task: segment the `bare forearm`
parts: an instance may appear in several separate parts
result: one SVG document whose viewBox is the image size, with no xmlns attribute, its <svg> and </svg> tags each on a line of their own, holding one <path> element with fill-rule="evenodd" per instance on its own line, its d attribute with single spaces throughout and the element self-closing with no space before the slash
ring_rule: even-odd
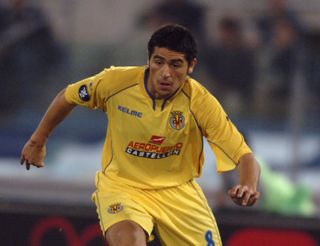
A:
<svg viewBox="0 0 320 246">
<path fill-rule="evenodd" d="M 243 206 L 250 206 L 254 205 L 259 198 L 260 194 L 258 190 L 258 186 L 260 175 L 260 167 L 253 154 L 244 154 L 240 159 L 238 164 L 239 178 L 240 183 L 237 185 L 231 188 L 228 192 L 233 201 L 237 204 Z"/>
<path fill-rule="evenodd" d="M 31 137 L 31 141 L 35 142 L 38 145 L 45 145 L 46 142 L 49 136 L 54 129 L 72 110 L 75 106 L 67 102 L 64 96 L 64 90 L 58 94 L 52 102 L 42 119 L 38 126 L 34 132 Z"/>
<path fill-rule="evenodd" d="M 246 154 L 241 157 L 238 165 L 239 171 L 240 184 L 242 185 L 246 185 L 251 188 L 255 190 L 257 190 L 258 185 L 260 176 L 260 167 L 253 154 Z"/>
</svg>

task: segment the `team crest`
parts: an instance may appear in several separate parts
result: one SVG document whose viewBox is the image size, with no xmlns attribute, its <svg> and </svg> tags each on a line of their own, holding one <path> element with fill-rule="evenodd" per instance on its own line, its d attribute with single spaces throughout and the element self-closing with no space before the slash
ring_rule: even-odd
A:
<svg viewBox="0 0 320 246">
<path fill-rule="evenodd" d="M 119 212 L 123 210 L 123 207 L 121 203 L 117 203 L 109 205 L 108 211 L 110 214 L 114 214 Z"/>
<path fill-rule="evenodd" d="M 185 124 L 185 119 L 182 112 L 180 111 L 172 111 L 174 112 L 170 112 L 170 117 L 169 121 L 170 125 L 173 129 L 179 130 L 183 128 Z"/>
</svg>

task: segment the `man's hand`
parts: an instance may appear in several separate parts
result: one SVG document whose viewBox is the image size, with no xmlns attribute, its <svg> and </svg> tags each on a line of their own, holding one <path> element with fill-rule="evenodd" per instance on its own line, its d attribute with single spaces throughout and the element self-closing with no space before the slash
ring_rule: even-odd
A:
<svg viewBox="0 0 320 246">
<path fill-rule="evenodd" d="M 256 191 L 259 183 L 260 172 L 260 168 L 258 163 L 252 153 L 248 153 L 241 156 L 238 164 L 239 176 L 239 185 L 235 186 L 228 191 L 229 195 L 235 204 L 242 206 L 251 206 L 256 203 L 260 196 L 260 192 Z"/>
<path fill-rule="evenodd" d="M 30 139 L 25 145 L 22 151 L 21 156 L 21 165 L 26 164 L 26 169 L 29 170 L 31 165 L 38 167 L 44 167 L 44 160 L 46 153 L 46 143 L 50 134 L 53 130 L 72 110 L 75 106 L 74 104 L 70 104 L 65 98 L 64 94 L 65 90 L 62 90 L 55 98 L 49 107 L 47 111 L 39 124 L 37 128 L 32 135 Z"/>
<path fill-rule="evenodd" d="M 260 192 L 257 191 L 252 189 L 245 185 L 237 185 L 230 189 L 229 188 L 228 195 L 229 195 L 235 204 L 242 206 L 251 206 L 255 204 L 259 198 L 260 196 Z"/>
<path fill-rule="evenodd" d="M 26 169 L 29 170 L 31 165 L 32 165 L 39 168 L 42 167 L 44 167 L 44 161 L 43 163 L 46 153 L 46 146 L 37 144 L 36 142 L 30 139 L 25 145 L 21 153 L 21 165 L 25 164 L 26 165 Z"/>
</svg>

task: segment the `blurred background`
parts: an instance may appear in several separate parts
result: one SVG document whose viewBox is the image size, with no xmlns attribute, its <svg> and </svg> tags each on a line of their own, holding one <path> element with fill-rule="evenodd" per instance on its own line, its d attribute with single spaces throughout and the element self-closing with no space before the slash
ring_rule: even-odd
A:
<svg viewBox="0 0 320 246">
<path fill-rule="evenodd" d="M 230 239 L 236 231 L 247 226 L 257 228 L 254 235 L 265 238 L 267 234 L 259 228 L 277 229 L 294 231 L 294 237 L 306 232 L 312 239 L 300 245 L 320 245 L 320 241 L 314 232 L 319 231 L 320 199 L 320 0 L 231 0 L 227 1 L 217 0 L 156 0 L 152 1 L 108 0 L 0 0 L 0 75 L 1 81 L 0 114 L 0 206 L 1 213 L 0 228 L 7 228 L 7 233 L 1 230 L 0 239 L 1 245 L 49 245 L 55 240 L 64 240 L 65 245 L 80 245 L 80 241 L 71 243 L 74 238 L 60 237 L 68 229 L 63 229 L 67 218 L 76 231 L 81 231 L 89 222 L 96 225 L 95 209 L 90 197 L 94 189 L 94 176 L 100 165 L 101 149 L 105 135 L 107 120 L 103 112 L 77 108 L 56 130 L 48 142 L 46 168 L 27 171 L 19 165 L 20 151 L 37 125 L 53 97 L 68 84 L 100 72 L 103 68 L 113 65 L 145 65 L 147 60 L 147 42 L 154 29 L 165 23 L 177 23 L 187 26 L 196 36 L 199 47 L 199 62 L 193 77 L 207 87 L 219 100 L 231 119 L 245 136 L 258 158 L 262 167 L 261 186 L 262 197 L 258 205 L 249 212 L 235 207 L 225 193 L 236 182 L 234 172 L 219 175 L 215 171 L 215 159 L 206 143 L 205 148 L 206 160 L 201 178 L 198 180 L 221 224 L 223 241 L 230 245 L 252 245 L 236 243 L 239 239 Z M 58 225 L 59 230 L 50 234 L 52 238 L 46 242 L 41 236 L 42 220 L 49 217 L 48 225 Z M 99 245 L 91 240 L 96 234 L 81 233 L 88 238 L 85 245 Z M 20 237 L 16 237 L 18 228 L 8 226 L 16 219 L 20 221 Z M 257 221 L 252 213 L 259 214 L 267 222 Z M 58 217 L 51 221 L 53 215 Z"/>
</svg>

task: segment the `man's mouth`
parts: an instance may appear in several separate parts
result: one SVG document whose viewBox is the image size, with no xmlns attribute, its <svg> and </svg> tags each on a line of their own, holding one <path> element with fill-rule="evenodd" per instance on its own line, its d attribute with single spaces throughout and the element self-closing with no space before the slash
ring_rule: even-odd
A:
<svg viewBox="0 0 320 246">
<path fill-rule="evenodd" d="M 159 89 L 161 89 L 165 90 L 171 88 L 172 84 L 168 82 L 160 82 L 159 85 Z"/>
</svg>

